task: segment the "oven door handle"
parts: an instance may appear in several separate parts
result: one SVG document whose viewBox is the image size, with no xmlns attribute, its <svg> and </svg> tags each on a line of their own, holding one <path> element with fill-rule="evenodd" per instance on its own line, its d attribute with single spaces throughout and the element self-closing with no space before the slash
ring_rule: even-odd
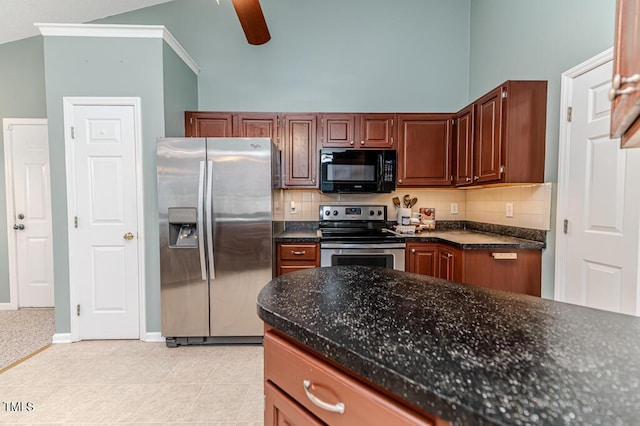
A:
<svg viewBox="0 0 640 426">
<path fill-rule="evenodd" d="M 320 249 L 357 249 L 361 250 L 372 249 L 406 249 L 406 243 L 402 242 L 390 243 L 369 243 L 371 244 L 363 243 L 364 244 L 356 243 L 331 243 L 327 242 L 325 243 L 321 242 Z"/>
</svg>

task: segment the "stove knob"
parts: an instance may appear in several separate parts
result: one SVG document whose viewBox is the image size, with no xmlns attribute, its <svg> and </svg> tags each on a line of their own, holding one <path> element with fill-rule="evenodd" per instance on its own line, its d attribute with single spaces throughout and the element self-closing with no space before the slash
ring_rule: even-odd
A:
<svg viewBox="0 0 640 426">
<path fill-rule="evenodd" d="M 374 216 L 375 212 L 372 210 L 370 210 L 369 213 L 370 216 Z"/>
<path fill-rule="evenodd" d="M 330 210 L 325 210 L 324 213 L 325 216 L 329 216 L 330 214 Z"/>
<path fill-rule="evenodd" d="M 383 213 L 382 210 L 378 210 L 377 213 L 378 216 L 382 216 Z"/>
<path fill-rule="evenodd" d="M 338 211 L 336 210 L 334 210 L 333 213 L 334 216 L 337 216 L 338 215 Z"/>
</svg>

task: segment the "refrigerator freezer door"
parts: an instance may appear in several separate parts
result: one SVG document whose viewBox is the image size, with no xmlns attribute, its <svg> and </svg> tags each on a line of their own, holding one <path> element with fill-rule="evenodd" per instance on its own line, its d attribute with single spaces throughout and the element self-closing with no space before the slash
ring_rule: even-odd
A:
<svg viewBox="0 0 640 426">
<path fill-rule="evenodd" d="M 211 205 L 212 218 L 213 256 L 215 260 L 215 277 L 210 286 L 210 321 L 211 336 L 262 336 L 263 326 L 256 312 L 256 300 L 259 290 L 272 279 L 272 201 L 271 140 L 267 138 L 235 139 L 216 139 L 208 138 L 207 142 L 208 158 L 213 162 Z"/>
<path fill-rule="evenodd" d="M 204 188 L 206 176 L 206 144 L 204 139 L 167 139 L 158 139 L 157 150 L 158 196 L 159 218 L 161 286 L 161 327 L 163 336 L 170 337 L 209 336 L 209 293 L 204 242 Z M 180 230 L 187 226 L 195 229 L 197 244 L 182 245 L 170 240 L 181 237 Z M 170 208 L 182 214 L 173 214 L 170 221 L 168 213 Z M 187 214 L 195 209 L 197 219 L 194 224 L 193 215 Z"/>
</svg>

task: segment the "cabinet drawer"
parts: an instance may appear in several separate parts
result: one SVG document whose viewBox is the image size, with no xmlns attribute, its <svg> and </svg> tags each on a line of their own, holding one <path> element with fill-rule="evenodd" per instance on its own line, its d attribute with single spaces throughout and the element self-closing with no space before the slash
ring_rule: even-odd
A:
<svg viewBox="0 0 640 426">
<path fill-rule="evenodd" d="M 393 424 L 414 425 L 433 425 L 432 421 L 397 403 L 384 395 L 342 372 L 316 357 L 293 345 L 271 332 L 267 332 L 264 337 L 265 369 L 265 380 L 270 381 L 322 421 L 333 426 L 348 425 L 389 425 Z M 338 410 L 341 403 L 343 413 L 330 411 L 331 409 Z"/>
<path fill-rule="evenodd" d="M 309 260 L 314 261 L 317 257 L 317 244 L 280 244 L 278 247 L 279 250 L 278 257 L 281 260 Z"/>
<path fill-rule="evenodd" d="M 286 395 L 277 389 L 271 382 L 267 381 L 264 388 L 265 396 L 265 415 L 264 422 L 265 426 L 296 425 L 321 426 L 322 424 L 315 417 Z"/>
</svg>

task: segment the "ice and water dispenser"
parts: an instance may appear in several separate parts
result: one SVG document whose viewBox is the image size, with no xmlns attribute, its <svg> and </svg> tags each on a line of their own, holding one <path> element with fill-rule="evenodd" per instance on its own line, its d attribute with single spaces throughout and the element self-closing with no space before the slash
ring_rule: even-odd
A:
<svg viewBox="0 0 640 426">
<path fill-rule="evenodd" d="M 196 226 L 197 212 L 196 208 L 169 208 L 168 211 L 169 233 L 169 247 L 174 248 L 198 248 L 198 231 Z"/>
</svg>

